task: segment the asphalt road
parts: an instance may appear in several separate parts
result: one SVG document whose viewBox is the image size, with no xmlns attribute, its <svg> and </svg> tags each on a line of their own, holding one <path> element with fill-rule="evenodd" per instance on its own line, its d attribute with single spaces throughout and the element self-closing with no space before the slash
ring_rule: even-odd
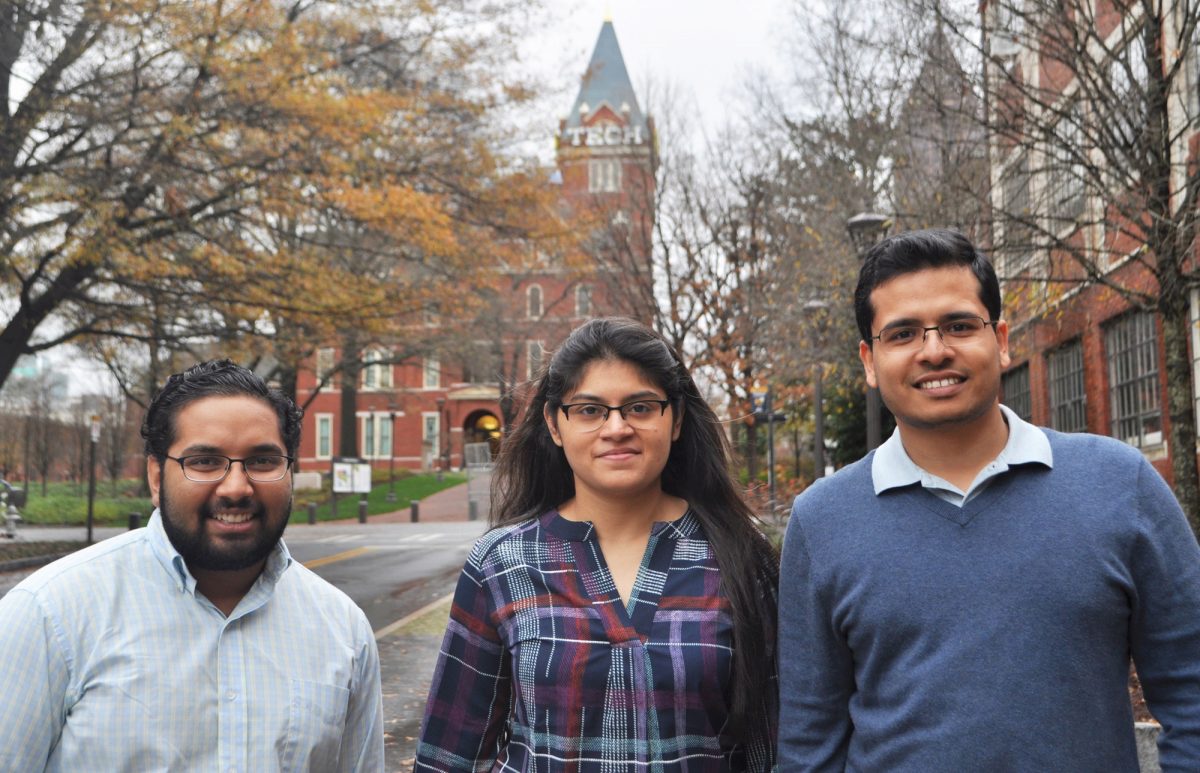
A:
<svg viewBox="0 0 1200 773">
<path fill-rule="evenodd" d="M 477 522 L 454 523 L 299 525 L 289 526 L 284 538 L 293 556 L 351 597 L 364 611 L 377 632 L 452 591 L 454 583 L 472 544 L 483 533 L 484 524 Z"/>
</svg>

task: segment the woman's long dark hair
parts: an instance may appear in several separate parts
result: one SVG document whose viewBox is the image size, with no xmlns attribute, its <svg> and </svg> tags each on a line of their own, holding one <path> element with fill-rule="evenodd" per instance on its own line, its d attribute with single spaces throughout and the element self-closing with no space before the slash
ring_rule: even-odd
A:
<svg viewBox="0 0 1200 773">
<path fill-rule="evenodd" d="M 534 394 L 518 426 L 504 439 L 493 480 L 491 527 L 524 521 L 554 509 L 575 495 L 574 476 L 562 449 L 554 443 L 542 415 L 547 406 L 552 416 L 567 395 L 579 385 L 587 365 L 597 360 L 626 361 L 665 391 L 676 412 L 683 411 L 680 437 L 673 443 L 660 483 L 666 493 L 685 499 L 698 518 L 714 552 L 720 570 L 721 584 L 730 604 L 734 639 L 731 691 L 731 727 L 734 736 L 746 743 L 757 736 L 774 745 L 777 713 L 777 689 L 775 681 L 776 599 L 778 584 L 778 558 L 774 548 L 757 527 L 755 517 L 734 482 L 729 471 L 730 450 L 725 433 L 678 356 L 660 335 L 634 319 L 603 318 L 590 321 L 572 331 L 542 370 Z"/>
</svg>

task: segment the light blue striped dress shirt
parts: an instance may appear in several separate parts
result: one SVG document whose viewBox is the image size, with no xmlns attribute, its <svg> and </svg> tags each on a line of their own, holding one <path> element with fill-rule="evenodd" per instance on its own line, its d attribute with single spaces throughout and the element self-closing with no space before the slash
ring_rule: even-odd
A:
<svg viewBox="0 0 1200 773">
<path fill-rule="evenodd" d="M 262 575 L 228 618 L 196 590 L 196 582 L 166 536 L 157 510 L 146 528 L 115 537 L 60 560 L 34 573 L 0 600 L 0 771 L 377 771 L 383 768 L 382 712 L 378 655 L 372 632 L 363 612 L 344 594 L 292 559 L 282 541 L 268 560 Z"/>
</svg>

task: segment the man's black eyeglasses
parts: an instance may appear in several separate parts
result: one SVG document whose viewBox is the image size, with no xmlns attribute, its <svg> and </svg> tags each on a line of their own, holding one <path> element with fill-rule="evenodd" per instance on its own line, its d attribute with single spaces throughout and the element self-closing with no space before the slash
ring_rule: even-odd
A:
<svg viewBox="0 0 1200 773">
<path fill-rule="evenodd" d="M 209 483 L 222 481 L 226 476 L 235 461 L 241 463 L 248 479 L 255 482 L 273 482 L 284 479 L 294 460 L 291 456 L 270 454 L 260 454 L 240 459 L 217 454 L 198 454 L 181 457 L 165 456 L 179 463 L 185 477 L 194 482 Z"/>
<path fill-rule="evenodd" d="M 901 350 L 914 349 L 924 344 L 928 332 L 937 331 L 944 345 L 952 346 L 957 342 L 966 343 L 978 336 L 988 326 L 995 327 L 998 322 L 985 320 L 977 316 L 964 316 L 945 321 L 935 326 L 903 325 L 886 328 L 877 335 L 872 337 L 872 341 L 879 341 L 882 346 L 889 350 Z"/>
</svg>

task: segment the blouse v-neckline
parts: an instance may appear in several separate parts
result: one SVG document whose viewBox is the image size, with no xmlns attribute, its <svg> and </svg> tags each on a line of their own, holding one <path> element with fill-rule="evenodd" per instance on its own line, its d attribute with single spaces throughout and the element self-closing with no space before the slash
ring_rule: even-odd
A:
<svg viewBox="0 0 1200 773">
<path fill-rule="evenodd" d="M 661 598 L 672 558 L 674 540 L 691 533 L 696 527 L 695 517 L 689 507 L 683 515 L 673 521 L 655 521 L 637 571 L 627 605 L 621 598 L 601 547 L 593 522 L 567 519 L 556 511 L 551 511 L 543 520 L 543 526 L 553 534 L 570 542 L 581 570 L 582 589 L 599 612 L 612 643 L 639 641 L 643 643 L 648 639 Z"/>
</svg>

